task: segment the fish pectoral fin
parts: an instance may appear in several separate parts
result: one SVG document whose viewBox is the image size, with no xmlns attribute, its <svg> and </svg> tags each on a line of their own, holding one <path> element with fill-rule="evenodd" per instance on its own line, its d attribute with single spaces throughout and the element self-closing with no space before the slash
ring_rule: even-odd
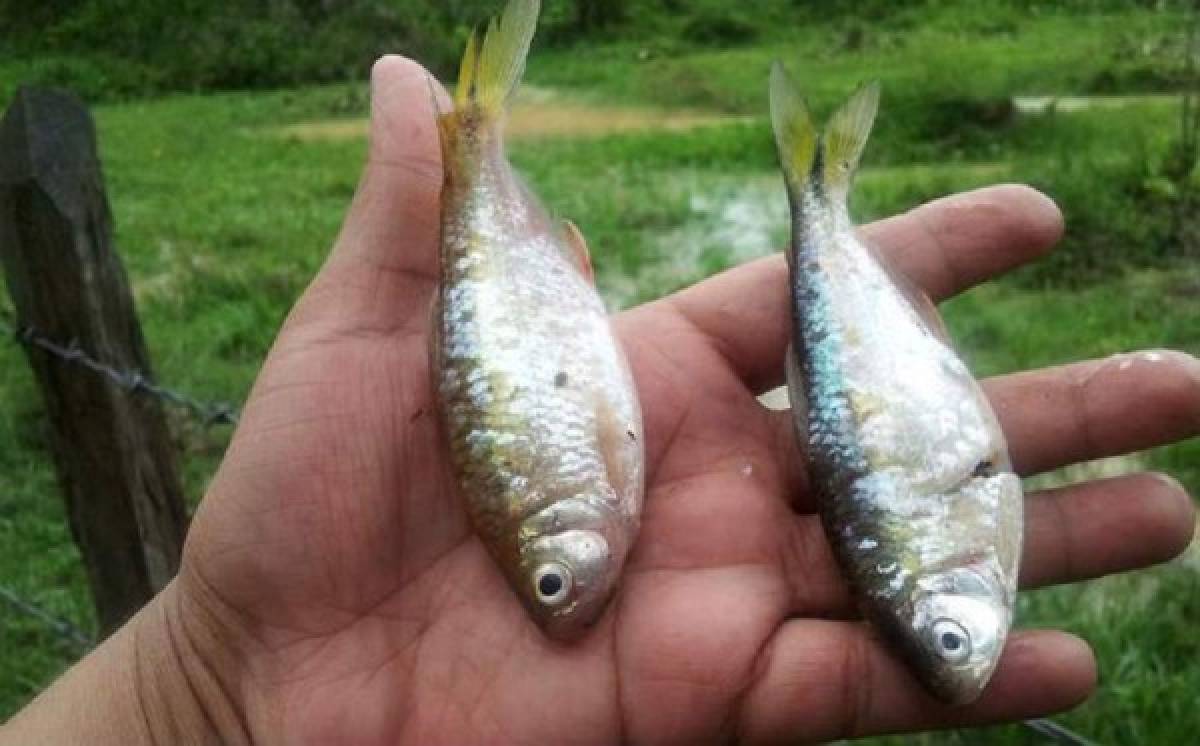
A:
<svg viewBox="0 0 1200 746">
<path fill-rule="evenodd" d="M 590 284 L 595 285 L 594 270 L 590 258 L 590 252 L 585 238 L 580 230 L 571 220 L 560 220 L 561 233 L 567 250 L 568 257 L 575 265 Z"/>
<path fill-rule="evenodd" d="M 929 295 L 904 273 L 898 269 L 877 250 L 870 246 L 868 247 L 877 263 L 887 274 L 893 285 L 906 300 L 926 329 L 948 347 L 952 347 L 949 333 L 941 316 Z"/>
<path fill-rule="evenodd" d="M 640 435 L 638 423 L 628 422 L 621 418 L 610 403 L 601 397 L 597 397 L 595 409 L 596 417 L 596 439 L 607 474 L 609 484 L 619 492 L 636 476 L 635 467 L 625 456 L 630 447 L 636 445 L 640 447 Z"/>
</svg>

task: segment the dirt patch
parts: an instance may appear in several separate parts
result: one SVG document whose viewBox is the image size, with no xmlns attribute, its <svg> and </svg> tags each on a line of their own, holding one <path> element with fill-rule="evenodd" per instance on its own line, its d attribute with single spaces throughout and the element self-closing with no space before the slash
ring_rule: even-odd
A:
<svg viewBox="0 0 1200 746">
<path fill-rule="evenodd" d="M 582 103 L 534 99 L 517 102 L 509 114 L 505 132 L 511 139 L 576 138 L 591 138 L 631 132 L 680 131 L 701 127 L 727 124 L 748 120 L 694 111 L 670 111 L 639 107 L 599 106 Z M 368 119 L 355 120 L 335 120 L 301 123 L 273 129 L 273 133 L 306 141 L 325 141 L 364 138 L 368 131 Z"/>
<path fill-rule="evenodd" d="M 1017 96 L 1012 100 L 1017 111 L 1024 114 L 1038 114 L 1053 111 L 1068 113 L 1092 109 L 1116 109 L 1139 106 L 1176 103 L 1181 97 L 1176 94 L 1148 94 L 1150 95 L 1102 96 Z"/>
</svg>

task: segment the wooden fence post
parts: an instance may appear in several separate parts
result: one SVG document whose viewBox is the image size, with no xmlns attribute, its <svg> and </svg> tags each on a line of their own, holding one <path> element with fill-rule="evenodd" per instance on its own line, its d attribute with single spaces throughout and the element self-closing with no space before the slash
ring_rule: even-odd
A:
<svg viewBox="0 0 1200 746">
<path fill-rule="evenodd" d="M 19 323 L 65 345 L 71 342 L 90 356 L 120 370 L 139 371 L 148 378 L 152 374 L 126 274 L 113 244 L 111 214 L 105 193 L 93 122 L 85 106 L 73 96 L 57 91 L 26 87 L 20 89 L 0 125 L 0 253 Z M 39 348 L 28 345 L 25 350 L 43 396 L 52 431 L 51 443 L 72 533 L 84 560 L 103 636 L 115 630 L 171 579 L 177 570 L 187 521 L 174 450 L 161 403 L 148 395 L 128 393 L 105 377 L 63 361 Z"/>
</svg>

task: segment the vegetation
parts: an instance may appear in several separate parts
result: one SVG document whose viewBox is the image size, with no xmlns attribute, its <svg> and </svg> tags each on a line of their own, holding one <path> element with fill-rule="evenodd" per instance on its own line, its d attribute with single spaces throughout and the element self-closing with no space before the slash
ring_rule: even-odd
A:
<svg viewBox="0 0 1200 746">
<path fill-rule="evenodd" d="M 1007 180 L 1033 183 L 1057 199 L 1068 217 L 1068 238 L 1052 258 L 947 304 L 949 326 L 981 374 L 1147 347 L 1174 347 L 1200 354 L 1200 269 L 1182 260 L 1197 256 L 1195 217 L 1180 202 L 1196 192 L 1195 139 L 1180 127 L 1179 91 L 1189 83 L 1183 13 L 1131 2 L 829 2 L 818 11 L 794 0 L 762 0 L 753 13 L 716 0 L 626 0 L 598 17 L 569 0 L 547 0 L 546 27 L 528 74 L 532 89 L 550 105 L 586 106 L 599 119 L 612 104 L 709 113 L 725 120 L 691 130 L 518 140 L 512 155 L 551 207 L 583 226 L 594 249 L 600 286 L 616 306 L 652 298 L 779 245 L 786 234 L 786 211 L 763 118 L 768 61 L 781 56 L 806 82 L 819 117 L 864 78 L 882 77 L 885 101 L 852 208 L 865 221 L 949 192 Z M 74 85 L 105 104 L 96 108 L 120 244 L 132 279 L 152 354 L 162 379 L 202 397 L 241 401 L 284 315 L 323 259 L 353 193 L 365 150 L 360 138 L 300 137 L 284 125 L 365 117 L 367 61 L 383 49 L 408 51 L 445 72 L 473 21 L 496 3 L 348 0 L 257 2 L 46 0 L 40 4 L 0 0 L 5 39 L 21 56 L 0 64 L 0 93 L 29 77 Z M 1200 726 L 1194 698 L 1200 684 L 1194 621 L 1200 617 L 1200 554 L 1158 570 L 1023 596 L 1021 623 L 1067 627 L 1095 644 L 1103 671 L 1100 694 L 1063 721 L 1101 743 L 1187 743 Z M 83 575 L 65 525 L 46 448 L 42 411 L 19 348 L 0 345 L 0 584 L 87 628 L 93 623 Z M 74 652 L 35 621 L 0 608 L 0 719 L 17 708 L 74 658 Z M 198 500 L 227 442 L 228 432 L 175 420 L 190 498 Z M 1167 468 L 1200 492 L 1200 443 L 1192 442 L 1134 457 L 1116 468 Z M 998 728 L 985 733 L 929 735 L 921 743 L 1019 744 L 1031 742 L 1018 728 Z M 162 91 L 277 86 L 319 80 L 344 82 L 257 93 L 225 93 L 114 101 Z M 1124 98 L 1045 104 L 1019 97 L 1097 95 Z M 119 59 L 110 51 L 116 37 L 127 52 Z"/>
<path fill-rule="evenodd" d="M 276 87 L 307 83 L 362 79 L 371 61 L 384 52 L 400 52 L 422 60 L 436 72 L 446 75 L 457 62 L 465 37 L 498 6 L 494 0 L 234 0 L 219 3 L 187 0 L 0 0 L 0 80 L 66 85 L 93 100 L 123 99 L 165 92 Z M 1112 0 L 1071 0 L 1049 4 L 1032 0 L 1000 0 L 974 5 L 923 0 L 901 3 L 878 0 L 807 3 L 796 0 L 756 0 L 752 9 L 720 0 L 544 0 L 541 42 L 586 65 L 597 40 L 616 42 L 639 58 L 697 50 L 767 44 L 788 48 L 801 29 L 820 28 L 823 35 L 804 34 L 822 59 L 901 50 L 903 40 L 941 31 L 966 32 L 972 38 L 1015 39 L 1033 19 L 1054 15 L 1066 20 L 1100 12 L 1150 16 L 1142 7 L 1159 3 Z M 1176 85 L 1172 69 L 1156 64 L 1135 48 L 1131 57 L 1118 46 L 1101 52 L 1115 63 L 1110 67 L 1083 66 L 1096 77 L 1086 82 L 1089 90 L 1156 89 Z M 1024 48 L 1040 59 L 1053 59 L 1058 44 L 1076 35 L 1056 36 L 1054 45 Z M 1070 66 L 1065 58 L 1041 72 L 1061 76 Z M 735 99 L 722 98 L 721 106 L 748 102 L 745 88 Z M 942 68 L 939 74 L 944 81 L 959 67 Z M 672 79 L 658 79 L 655 85 L 669 90 Z M 979 83 L 968 74 L 957 87 Z M 941 48 L 921 45 L 927 53 Z M 1084 34 L 1085 44 L 1098 39 Z"/>
</svg>

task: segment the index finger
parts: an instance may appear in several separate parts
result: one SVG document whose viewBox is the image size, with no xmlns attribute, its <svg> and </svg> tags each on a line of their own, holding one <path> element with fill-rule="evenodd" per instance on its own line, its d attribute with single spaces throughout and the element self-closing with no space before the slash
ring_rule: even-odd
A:
<svg viewBox="0 0 1200 746">
<path fill-rule="evenodd" d="M 891 260 L 891 264 L 909 277 L 938 301 L 1043 255 L 1062 236 L 1062 215 L 1054 202 L 1036 190 L 1020 185 L 1000 185 L 939 199 L 900 215 L 862 227 L 861 235 Z M 663 300 L 704 335 L 756 394 L 780 384 L 790 325 L 787 267 L 782 256 L 776 255 L 734 268 Z"/>
</svg>

